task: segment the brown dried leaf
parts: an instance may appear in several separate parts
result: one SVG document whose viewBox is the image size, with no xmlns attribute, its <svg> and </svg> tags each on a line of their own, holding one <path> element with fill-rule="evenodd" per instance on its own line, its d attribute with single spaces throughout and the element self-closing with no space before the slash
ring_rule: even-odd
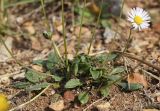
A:
<svg viewBox="0 0 160 111">
<path fill-rule="evenodd" d="M 36 32 L 34 27 L 33 26 L 33 22 L 27 22 L 24 24 L 24 28 L 31 34 L 35 34 L 35 32 Z"/>
<path fill-rule="evenodd" d="M 75 97 L 75 96 L 72 91 L 65 91 L 64 94 L 64 99 L 65 99 L 70 102 L 73 101 L 74 101 Z"/>
<path fill-rule="evenodd" d="M 94 14 L 98 15 L 100 12 L 100 7 L 96 5 L 98 4 L 94 3 L 90 3 L 88 6 L 89 10 Z"/>
<path fill-rule="evenodd" d="M 41 51 L 43 48 L 38 38 L 34 37 L 31 37 L 31 39 L 32 49 L 36 50 Z"/>
<path fill-rule="evenodd" d="M 160 23 L 159 23 L 155 25 L 154 24 L 153 28 L 155 32 L 160 33 Z"/>
<path fill-rule="evenodd" d="M 146 89 L 148 86 L 148 84 L 145 78 L 142 74 L 136 73 L 132 73 L 134 74 L 129 75 L 128 80 L 127 79 L 128 83 L 139 83 L 142 84 Z"/>
</svg>

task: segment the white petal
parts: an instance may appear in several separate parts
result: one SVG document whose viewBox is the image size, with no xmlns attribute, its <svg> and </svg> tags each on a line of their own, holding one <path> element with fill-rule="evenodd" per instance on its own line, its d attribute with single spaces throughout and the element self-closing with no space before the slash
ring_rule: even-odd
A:
<svg viewBox="0 0 160 111">
<path fill-rule="evenodd" d="M 128 21 L 133 22 L 135 21 L 133 19 L 128 17 Z"/>
</svg>

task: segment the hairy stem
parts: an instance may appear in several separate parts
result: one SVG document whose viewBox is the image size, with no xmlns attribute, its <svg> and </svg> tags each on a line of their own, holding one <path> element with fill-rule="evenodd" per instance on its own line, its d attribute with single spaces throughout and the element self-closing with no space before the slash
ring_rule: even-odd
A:
<svg viewBox="0 0 160 111">
<path fill-rule="evenodd" d="M 89 55 L 93 41 L 94 41 L 96 29 L 98 24 L 100 20 L 100 18 L 102 11 L 102 6 L 101 4 L 100 12 L 99 12 L 96 25 L 93 31 L 92 38 L 91 38 L 88 50 L 88 55 Z M 101 1 L 102 3 L 103 5 L 103 0 Z"/>
<path fill-rule="evenodd" d="M 80 47 L 81 39 L 81 32 L 82 26 L 84 15 L 84 11 L 86 3 L 86 0 L 84 0 L 84 5 L 83 6 L 82 13 L 80 21 L 80 28 L 78 38 L 78 46 L 76 50 L 76 55 L 77 55 Z"/>
<path fill-rule="evenodd" d="M 129 34 L 127 41 L 127 42 L 123 51 L 123 52 L 127 52 L 125 51 L 127 50 L 132 39 L 131 33 L 132 35 L 132 29 L 130 29 Z"/>
<path fill-rule="evenodd" d="M 68 75 L 69 70 L 68 63 L 67 53 L 68 55 L 67 48 L 66 35 L 65 31 L 65 27 L 64 14 L 64 0 L 61 0 L 62 10 L 61 8 L 62 12 L 60 13 L 62 13 L 61 17 L 62 15 L 62 23 L 63 37 L 64 42 L 65 56 L 65 63 L 67 71 L 66 78 L 69 79 L 69 73 Z"/>
<path fill-rule="evenodd" d="M 49 28 L 49 24 L 46 13 L 45 9 L 44 0 L 41 0 L 41 4 L 43 13 L 45 18 L 45 22 L 47 26 L 48 30 Z"/>
<path fill-rule="evenodd" d="M 120 21 L 122 17 L 123 9 L 125 1 L 126 0 L 122 0 L 122 4 L 120 14 L 118 20 L 120 24 Z M 119 28 L 117 25 L 116 31 L 114 35 L 114 40 L 116 38 Z"/>
</svg>

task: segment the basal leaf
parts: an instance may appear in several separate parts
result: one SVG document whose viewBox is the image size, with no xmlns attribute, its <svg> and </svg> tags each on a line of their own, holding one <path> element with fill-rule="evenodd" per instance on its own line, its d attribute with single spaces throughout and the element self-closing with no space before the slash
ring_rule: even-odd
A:
<svg viewBox="0 0 160 111">
<path fill-rule="evenodd" d="M 110 74 L 109 72 L 109 75 L 121 73 L 125 71 L 125 68 L 123 67 L 118 67 L 114 68 L 111 72 Z"/>
<path fill-rule="evenodd" d="M 78 86 L 81 86 L 82 84 L 79 79 L 71 79 L 65 84 L 65 88 L 74 88 Z"/>
<path fill-rule="evenodd" d="M 90 68 L 90 72 L 94 80 L 95 80 L 101 77 L 102 75 L 102 70 L 101 70 L 94 68 Z"/>
<path fill-rule="evenodd" d="M 46 62 L 46 60 L 37 60 L 33 61 L 33 64 L 40 65 L 40 66 L 44 66 Z"/>
<path fill-rule="evenodd" d="M 52 63 L 56 64 L 61 61 L 60 60 L 60 59 L 57 54 L 52 52 L 52 54 L 51 52 L 48 56 L 48 61 L 52 62 Z"/>
<path fill-rule="evenodd" d="M 110 52 L 107 56 L 107 61 L 111 61 L 115 59 L 117 56 L 117 54 L 111 53 Z"/>
<path fill-rule="evenodd" d="M 129 83 L 131 84 L 126 83 L 122 82 L 124 83 L 118 83 L 118 85 L 122 87 L 125 91 L 133 91 L 138 90 L 143 88 L 143 85 L 138 83 Z"/>
<path fill-rule="evenodd" d="M 40 90 L 47 87 L 49 84 L 50 86 L 50 83 L 44 82 L 43 83 L 39 83 L 31 86 L 25 89 L 28 91 Z"/>
<path fill-rule="evenodd" d="M 81 103 L 82 104 L 86 104 L 88 102 L 89 98 L 89 94 L 87 92 L 83 92 L 78 95 L 78 99 Z"/>
<path fill-rule="evenodd" d="M 105 86 L 104 86 L 102 87 L 101 87 L 100 91 L 102 96 L 105 97 L 107 97 L 109 94 L 109 87 Z"/>
<path fill-rule="evenodd" d="M 99 56 L 97 58 L 99 62 L 110 61 L 114 60 L 117 56 L 117 54 L 111 53 L 107 54 L 102 54 Z"/>
<path fill-rule="evenodd" d="M 63 78 L 56 75 L 52 75 L 51 77 L 57 82 L 61 81 Z"/>
<path fill-rule="evenodd" d="M 30 85 L 32 84 L 29 82 L 17 82 L 19 83 L 15 83 L 13 86 L 13 87 L 21 89 L 24 89 Z"/>
<path fill-rule="evenodd" d="M 34 83 L 39 82 L 46 78 L 46 75 L 44 75 L 40 73 L 36 72 L 32 70 L 28 70 L 25 74 L 26 79 L 29 80 L 29 81 Z"/>
<path fill-rule="evenodd" d="M 104 78 L 106 78 L 111 81 L 115 81 L 120 79 L 122 76 L 120 75 L 108 75 Z"/>
</svg>

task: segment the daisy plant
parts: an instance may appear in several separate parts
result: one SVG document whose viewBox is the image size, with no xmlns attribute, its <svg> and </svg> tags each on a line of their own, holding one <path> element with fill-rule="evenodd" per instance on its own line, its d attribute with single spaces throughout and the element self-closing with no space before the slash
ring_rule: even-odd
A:
<svg viewBox="0 0 160 111">
<path fill-rule="evenodd" d="M 149 17 L 148 11 L 147 13 L 144 9 L 137 7 L 132 9 L 130 10 L 132 11 L 128 12 L 128 18 L 127 16 L 128 21 L 132 23 L 132 28 L 131 26 L 129 36 L 127 42 L 127 43 L 124 50 L 123 51 L 124 53 L 127 49 L 130 41 L 131 41 L 132 37 L 131 36 L 131 32 L 132 30 L 136 30 L 141 31 L 141 30 L 149 28 L 150 24 L 149 25 L 150 19 L 150 15 Z"/>
</svg>

